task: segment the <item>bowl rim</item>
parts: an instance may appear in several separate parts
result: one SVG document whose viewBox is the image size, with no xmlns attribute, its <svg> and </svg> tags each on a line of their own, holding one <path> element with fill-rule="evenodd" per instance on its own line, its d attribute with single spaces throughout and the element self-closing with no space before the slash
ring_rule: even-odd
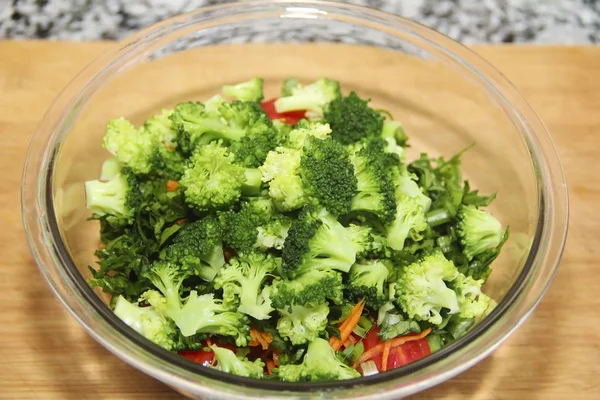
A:
<svg viewBox="0 0 600 400">
<path fill-rule="evenodd" d="M 433 29 L 399 16 L 361 6 L 329 1 L 305 0 L 256 0 L 242 3 L 230 3 L 207 7 L 171 18 L 150 26 L 119 42 L 109 51 L 94 60 L 72 80 L 58 96 L 40 123 L 31 142 L 24 168 L 22 183 L 22 198 L 23 222 L 31 251 L 42 274 L 56 296 L 79 323 L 99 342 L 122 359 L 158 379 L 166 381 L 164 373 L 155 367 L 139 364 L 132 353 L 127 354 L 126 345 L 132 344 L 154 356 L 176 367 L 222 383 L 233 382 L 236 386 L 256 389 L 302 393 L 378 384 L 415 374 L 470 346 L 508 313 L 527 288 L 535 262 L 540 256 L 539 252 L 541 241 L 553 239 L 556 247 L 548 249 L 544 256 L 550 256 L 553 267 L 542 288 L 513 326 L 495 339 L 493 345 L 468 360 L 445 370 L 443 376 L 425 378 L 427 382 L 419 384 L 418 390 L 425 389 L 458 374 L 483 359 L 517 329 L 539 302 L 554 276 L 566 241 L 568 214 L 568 196 L 565 179 L 556 149 L 548 132 L 533 110 L 516 89 L 503 75 L 473 51 Z M 382 373 L 352 380 L 310 383 L 297 383 L 262 380 L 241 377 L 204 367 L 184 358 L 168 352 L 144 338 L 119 319 L 97 296 L 87 284 L 77 269 L 62 239 L 54 206 L 53 191 L 54 162 L 59 152 L 60 143 L 57 129 L 47 129 L 52 125 L 59 128 L 70 115 L 74 99 L 68 94 L 72 88 L 78 97 L 88 88 L 87 75 L 96 79 L 102 71 L 129 48 L 161 36 L 166 26 L 180 29 L 196 17 L 217 13 L 229 14 L 235 10 L 238 14 L 241 7 L 249 9 L 253 6 L 281 10 L 286 7 L 303 6 L 310 10 L 348 10 L 388 21 L 394 27 L 402 27 L 429 41 L 450 56 L 470 66 L 471 72 L 489 85 L 500 99 L 513 109 L 529 136 L 528 145 L 539 151 L 532 153 L 532 161 L 538 168 L 539 215 L 534 239 L 522 271 L 495 310 L 460 339 L 435 353 L 402 367 Z M 97 334 L 88 316 L 79 314 L 72 305 L 73 301 L 49 271 L 47 265 L 60 270 L 75 285 L 78 299 L 82 299 L 122 337 L 128 339 L 126 344 Z M 180 379 L 180 383 L 194 391 L 195 385 Z M 51 246 L 37 239 L 35 233 L 41 233 Z M 473 63 L 485 67 L 486 75 L 480 73 Z M 498 82 L 504 87 L 501 93 L 493 83 Z M 551 175 L 553 179 L 540 184 L 540 180 Z M 30 199 L 35 199 L 37 207 L 30 207 Z M 507 93 L 519 103 L 507 100 Z M 44 132 L 51 132 L 51 137 L 43 137 Z M 217 23 L 225 18 L 216 16 Z"/>
</svg>

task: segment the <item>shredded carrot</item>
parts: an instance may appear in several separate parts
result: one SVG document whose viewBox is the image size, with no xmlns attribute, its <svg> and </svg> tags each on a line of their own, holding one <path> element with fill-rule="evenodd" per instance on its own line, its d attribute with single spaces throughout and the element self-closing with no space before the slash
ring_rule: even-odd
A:
<svg viewBox="0 0 600 400">
<path fill-rule="evenodd" d="M 187 221 L 185 218 L 180 219 L 176 220 L 175 224 L 176 222 L 176 224 L 181 226 L 182 225 Z"/>
<path fill-rule="evenodd" d="M 348 347 L 357 343 L 357 342 L 356 338 L 352 335 L 350 335 L 342 345 L 344 348 Z"/>
<path fill-rule="evenodd" d="M 267 360 L 266 363 L 267 370 L 267 374 L 270 375 L 272 374 L 272 371 L 276 366 L 273 360 Z"/>
<path fill-rule="evenodd" d="M 207 343 L 207 347 L 208 347 L 212 346 L 212 342 L 210 338 L 207 338 L 206 343 Z"/>
<path fill-rule="evenodd" d="M 418 334 L 406 335 L 401 337 L 395 338 L 385 342 L 381 343 L 374 347 L 364 352 L 359 358 L 353 365 L 354 368 L 366 361 L 383 353 L 385 347 L 389 343 L 390 348 L 394 348 L 403 344 L 410 341 L 417 340 L 421 339 L 425 337 L 431 332 L 431 328 L 429 328 L 424 331 Z"/>
<path fill-rule="evenodd" d="M 248 343 L 248 346 L 261 346 L 263 350 L 267 350 L 269 348 L 269 344 L 273 341 L 271 334 L 265 332 L 261 332 L 254 328 L 251 328 L 250 332 L 251 338 L 252 336 L 252 341 Z"/>
<path fill-rule="evenodd" d="M 166 187 L 167 191 L 174 191 L 178 189 L 179 188 L 179 184 L 178 181 L 174 180 L 168 180 L 166 184 Z"/>
<path fill-rule="evenodd" d="M 350 316 L 339 326 L 340 332 L 340 339 L 334 337 L 330 338 L 330 344 L 334 351 L 339 350 L 342 346 L 342 345 L 350 336 L 352 332 L 357 325 L 361 317 L 364 306 L 364 300 L 362 300 L 352 308 Z"/>
<path fill-rule="evenodd" d="M 168 149 L 169 150 L 175 150 L 175 146 L 174 146 L 170 144 L 164 144 L 164 147 Z"/>
<path fill-rule="evenodd" d="M 279 353 L 274 351 L 273 354 L 273 361 L 275 365 L 275 366 L 279 366 Z"/>
<path fill-rule="evenodd" d="M 387 367 L 389 355 L 391 348 L 391 341 L 386 341 L 385 343 L 384 341 L 384 346 L 382 358 L 382 372 L 385 372 L 387 369 Z"/>
</svg>

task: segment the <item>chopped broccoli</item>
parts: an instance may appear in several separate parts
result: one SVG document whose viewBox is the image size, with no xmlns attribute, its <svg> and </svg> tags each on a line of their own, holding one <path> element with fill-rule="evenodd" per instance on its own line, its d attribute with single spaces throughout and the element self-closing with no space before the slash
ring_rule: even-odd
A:
<svg viewBox="0 0 600 400">
<path fill-rule="evenodd" d="M 345 229 L 349 235 L 349 239 L 353 246 L 356 252 L 356 258 L 358 259 L 366 257 L 374 253 L 375 248 L 376 250 L 377 245 L 374 241 L 374 237 L 372 228 L 367 225 L 361 225 L 351 224 Z"/>
<path fill-rule="evenodd" d="M 208 216 L 199 220 L 186 224 L 174 237 L 172 244 L 163 249 L 160 258 L 194 268 L 196 274 L 206 281 L 212 281 L 218 272 L 225 263 L 222 246 L 222 230 L 220 225 L 214 216 Z"/>
<path fill-rule="evenodd" d="M 257 227 L 257 238 L 254 247 L 264 251 L 271 249 L 281 250 L 283 247 L 290 227 L 292 222 L 292 219 L 282 214 L 274 214 L 266 224 Z"/>
<path fill-rule="evenodd" d="M 263 197 L 254 200 L 242 203 L 240 210 L 236 212 L 231 210 L 219 213 L 219 220 L 223 229 L 224 235 L 224 242 L 231 248 L 239 253 L 245 253 L 252 252 L 258 239 L 258 227 L 267 223 L 270 217 L 270 212 L 264 207 L 271 207 L 269 201 L 265 201 Z"/>
<path fill-rule="evenodd" d="M 315 340 L 325 329 L 328 323 L 327 317 L 329 313 L 329 307 L 328 303 L 314 304 L 316 303 L 309 303 L 305 305 L 292 305 L 283 309 L 279 309 L 280 317 L 277 323 L 277 328 L 279 333 L 282 337 L 287 339 L 294 345 L 300 345 Z"/>
<path fill-rule="evenodd" d="M 223 87 L 223 94 L 234 99 L 242 101 L 258 102 L 263 99 L 263 86 L 264 80 L 261 78 L 255 78 L 233 85 L 227 85 Z"/>
<path fill-rule="evenodd" d="M 475 206 L 470 205 L 466 206 L 461 206 L 458 214 L 459 222 L 457 226 L 462 245 L 464 246 L 464 252 L 469 260 L 491 247 L 496 246 L 501 242 L 504 232 L 501 224 L 495 217 L 485 211 L 477 209 Z"/>
<path fill-rule="evenodd" d="M 133 124 L 128 120 L 122 117 L 116 119 L 110 120 L 106 128 L 106 133 L 103 140 L 103 145 L 107 150 L 118 158 L 120 163 L 130 168 L 134 173 L 144 174 L 150 172 L 152 166 L 150 161 L 155 143 L 153 137 L 145 132 L 137 130 Z"/>
<path fill-rule="evenodd" d="M 387 120 L 383 122 L 381 134 L 382 137 L 386 139 L 389 143 L 393 144 L 401 149 L 407 145 L 408 138 L 401 123 L 398 121 L 391 120 Z M 403 150 L 401 155 L 400 153 L 399 156 L 403 156 Z"/>
<path fill-rule="evenodd" d="M 108 181 L 112 179 L 118 175 L 121 171 L 122 167 L 117 157 L 111 157 L 103 162 L 101 169 L 100 181 Z"/>
<path fill-rule="evenodd" d="M 397 301 L 402 310 L 412 319 L 429 322 L 435 325 L 442 323 L 442 317 L 441 313 L 444 308 L 450 314 L 454 314 L 460 311 L 456 293 L 445 284 L 457 278 L 458 272 L 453 263 L 445 258 L 441 252 L 436 253 L 426 256 L 421 261 L 409 265 L 402 270 L 396 285 Z"/>
<path fill-rule="evenodd" d="M 170 118 L 173 112 L 173 110 L 162 109 L 160 114 L 156 114 L 145 121 L 142 127 L 142 131 L 153 135 L 159 139 L 165 146 L 172 147 L 176 146 L 175 140 L 177 136 L 177 130 L 174 128 L 172 120 Z"/>
<path fill-rule="evenodd" d="M 292 223 L 285 241 L 282 254 L 283 267 L 283 275 L 289 278 L 322 269 L 334 269 L 347 273 L 356 260 L 356 251 L 348 231 L 332 216 L 323 209 L 319 211 L 313 211 L 309 209 L 305 209 L 298 218 Z"/>
<path fill-rule="evenodd" d="M 419 233 L 427 229 L 427 223 L 423 209 L 417 199 L 403 195 L 397 198 L 396 219 L 388 226 L 387 237 L 387 243 L 389 247 L 395 250 L 402 250 L 406 240 L 411 233 L 413 238 L 418 238 Z"/>
<path fill-rule="evenodd" d="M 238 201 L 246 184 L 248 188 L 260 185 L 260 181 L 248 182 L 246 170 L 242 167 L 234 163 L 235 157 L 221 142 L 213 142 L 199 148 L 192 154 L 190 166 L 185 170 L 179 183 L 183 187 L 186 201 L 190 206 L 200 211 L 222 208 L 229 206 Z"/>
<path fill-rule="evenodd" d="M 286 147 L 302 150 L 307 143 L 309 138 L 312 137 L 323 140 L 330 137 L 331 130 L 328 124 L 324 124 L 320 122 L 312 121 L 303 119 L 299 121 L 287 135 Z"/>
<path fill-rule="evenodd" d="M 385 152 L 385 142 L 380 139 L 370 140 L 359 150 L 352 155 L 351 159 L 354 169 L 357 181 L 357 194 L 352 198 L 351 209 L 354 211 L 363 211 L 370 212 L 379 217 L 382 223 L 387 224 L 393 221 L 396 214 L 396 201 L 394 177 L 393 170 L 398 167 L 399 160 L 396 156 Z"/>
<path fill-rule="evenodd" d="M 308 200 L 299 172 L 302 153 L 300 150 L 278 147 L 273 151 L 269 152 L 263 165 L 259 169 L 262 174 L 262 182 L 269 182 L 269 194 L 273 199 L 278 208 L 284 211 L 290 211 L 300 208 L 308 202 Z"/>
<path fill-rule="evenodd" d="M 322 140 L 309 134 L 307 138 L 301 139 L 297 137 L 304 145 L 303 150 L 280 147 L 268 154 L 265 163 L 259 168 L 262 173 L 262 182 L 269 182 L 269 194 L 281 210 L 288 211 L 298 209 L 310 202 L 317 202 L 336 215 L 345 213 L 350 210 L 351 201 L 356 189 L 356 181 L 348 154 L 342 146 L 330 139 Z"/>
<path fill-rule="evenodd" d="M 385 292 L 385 285 L 388 279 L 390 266 L 382 260 L 367 260 L 353 265 L 350 271 L 349 280 L 346 289 L 347 297 L 351 300 L 355 302 L 365 299 L 366 305 L 374 309 L 378 309 L 387 302 L 388 297 Z"/>
<path fill-rule="evenodd" d="M 270 255 L 255 253 L 251 253 L 231 259 L 228 265 L 221 269 L 214 282 L 216 289 L 223 288 L 228 290 L 230 294 L 234 293 L 239 299 L 238 311 L 259 320 L 270 319 L 270 314 L 273 310 L 269 296 L 270 286 L 263 286 L 266 279 L 277 267 L 275 260 Z"/>
<path fill-rule="evenodd" d="M 302 381 L 320 381 L 350 379 L 357 378 L 361 376 L 359 372 L 343 363 L 336 357 L 335 353 L 327 341 L 320 338 L 316 338 L 309 344 L 302 363 L 298 365 L 281 365 L 277 368 L 276 373 L 281 380 L 293 382 Z"/>
<path fill-rule="evenodd" d="M 329 270 L 319 270 L 301 275 L 292 280 L 281 279 L 273 282 L 273 289 L 271 293 L 271 299 L 273 307 L 278 309 L 282 309 L 291 304 L 300 305 L 305 305 L 311 303 L 322 303 L 329 299 L 336 304 L 341 304 L 343 296 L 343 288 L 342 277 L 340 273 Z"/>
<path fill-rule="evenodd" d="M 179 150 L 186 154 L 192 153 L 196 147 L 201 147 L 215 139 L 239 140 L 247 133 L 243 127 L 236 126 L 232 126 L 226 121 L 222 117 L 219 110 L 207 109 L 206 106 L 199 102 L 178 103 L 170 118 L 177 132 L 175 141 Z M 221 105 L 229 103 L 221 103 Z"/>
<path fill-rule="evenodd" d="M 424 212 L 427 213 L 431 207 L 432 201 L 429 197 L 424 194 L 422 190 L 409 174 L 405 170 L 401 175 L 397 177 L 396 182 L 396 197 L 399 197 L 403 195 L 416 199 L 419 204 L 423 209 Z"/>
<path fill-rule="evenodd" d="M 149 340 L 158 345 L 170 351 L 176 348 L 176 340 L 177 332 L 176 328 L 171 320 L 156 312 L 153 306 L 141 307 L 137 304 L 130 303 L 122 296 L 118 296 L 114 308 L 114 313 L 129 326 Z"/>
<path fill-rule="evenodd" d="M 265 363 L 260 359 L 256 359 L 254 362 L 250 361 L 246 358 L 240 358 L 232 351 L 226 348 L 215 345 L 209 346 L 214 353 L 214 361 L 211 367 L 218 370 L 236 375 L 260 379 L 264 377 L 264 373 Z"/>
<path fill-rule="evenodd" d="M 236 162 L 241 165 L 248 168 L 256 168 L 263 164 L 269 152 L 273 150 L 284 141 L 284 137 L 269 119 L 267 115 L 261 107 L 259 103 L 245 102 L 234 102 L 231 106 L 227 105 L 220 108 L 221 112 L 233 119 L 240 115 L 245 116 L 236 123 L 247 130 L 246 134 L 238 140 L 231 143 L 230 149 L 236 156 Z"/>
<path fill-rule="evenodd" d="M 453 290 L 456 292 L 459 306 L 459 316 L 463 318 L 480 318 L 486 314 L 491 305 L 493 306 L 493 300 L 488 296 L 481 292 L 481 288 L 484 282 L 483 280 L 476 280 L 471 277 L 459 274 L 452 283 Z"/>
<path fill-rule="evenodd" d="M 300 164 L 300 174 L 305 185 L 307 193 L 316 200 L 331 213 L 337 216 L 350 211 L 352 199 L 356 193 L 357 183 L 352 164 L 347 151 L 343 146 L 331 139 L 321 140 L 311 135 L 306 146 Z"/>
<path fill-rule="evenodd" d="M 341 96 L 339 85 L 337 81 L 324 78 L 305 86 L 298 84 L 289 88 L 289 95 L 278 98 L 275 102 L 275 109 L 279 114 L 292 111 L 306 110 L 311 117 L 318 118 L 322 116 L 324 107 L 333 100 Z"/>
<path fill-rule="evenodd" d="M 157 310 L 172 319 L 180 330 L 182 335 L 187 337 L 199 333 L 215 334 L 234 337 L 237 346 L 246 346 L 248 341 L 249 333 L 248 319 L 241 313 L 231 311 L 224 305 L 222 300 L 214 298 L 214 293 L 199 295 L 196 290 L 191 290 L 184 303 L 181 298 L 180 289 L 184 279 L 191 275 L 190 267 L 184 268 L 169 262 L 155 262 L 147 273 L 148 278 L 160 292 L 150 291 L 144 294 L 145 300 Z"/>
<path fill-rule="evenodd" d="M 325 109 L 324 117 L 324 121 L 330 124 L 332 132 L 331 134 L 333 138 L 343 144 L 351 144 L 359 141 L 365 138 L 380 136 L 382 130 L 384 118 L 381 114 L 369 107 L 369 101 L 362 100 L 355 92 L 351 92 L 349 96 L 345 97 L 338 96 L 331 101 Z"/>
<path fill-rule="evenodd" d="M 87 203 L 87 208 L 99 216 L 106 215 L 110 217 L 110 222 L 114 224 L 121 225 L 129 224 L 133 222 L 134 214 L 141 200 L 138 181 L 130 171 L 124 169 L 106 182 L 96 180 L 85 182 L 85 187 Z"/>
</svg>

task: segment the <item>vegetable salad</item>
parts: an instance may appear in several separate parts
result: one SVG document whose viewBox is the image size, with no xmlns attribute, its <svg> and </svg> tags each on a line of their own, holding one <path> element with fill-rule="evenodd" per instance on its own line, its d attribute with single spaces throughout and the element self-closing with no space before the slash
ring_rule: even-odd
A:
<svg viewBox="0 0 600 400">
<path fill-rule="evenodd" d="M 140 127 L 121 117 L 108 121 L 102 146 L 113 156 L 104 161 L 99 180 L 85 182 L 87 206 L 100 225 L 101 248 L 97 251 L 98 265 L 91 268 L 90 285 L 112 295 L 111 308 L 130 327 L 160 347 L 214 369 L 252 378 L 288 381 L 322 381 L 348 379 L 379 373 L 411 363 L 457 340 L 493 309 L 496 303 L 481 290 L 510 231 L 485 209 L 496 197 L 473 190 L 461 175 L 460 154 L 448 159 L 423 154 L 416 160 L 406 160 L 405 150 L 410 144 L 402 125 L 387 112 L 370 107 L 370 101 L 353 92 L 344 96 L 337 81 L 325 78 L 301 85 L 295 78 L 284 81 L 280 98 L 263 100 L 263 79 L 256 78 L 223 88 L 221 93 L 203 102 L 187 101 L 148 118 Z"/>
</svg>

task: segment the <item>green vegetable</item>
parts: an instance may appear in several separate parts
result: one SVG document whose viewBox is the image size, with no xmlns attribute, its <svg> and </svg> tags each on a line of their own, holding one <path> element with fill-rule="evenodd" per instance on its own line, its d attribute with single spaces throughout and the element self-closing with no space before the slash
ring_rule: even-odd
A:
<svg viewBox="0 0 600 400">
<path fill-rule="evenodd" d="M 92 220 L 99 222 L 101 246 L 95 253 L 98 265 L 90 266 L 89 286 L 100 288 L 112 297 L 110 304 L 117 316 L 139 334 L 168 351 L 211 349 L 216 355 L 208 367 L 258 380 L 264 378 L 295 382 L 349 379 L 378 372 L 371 360 L 351 368 L 364 352 L 363 339 L 375 328 L 382 342 L 413 333 L 430 332 L 426 337 L 433 352 L 461 338 L 497 306 L 485 292 L 485 283 L 511 231 L 486 209 L 497 194 L 481 194 L 462 178 L 461 161 L 466 149 L 447 159 L 422 153 L 417 159 L 407 160 L 408 136 L 402 124 L 387 111 L 375 109 L 357 93 L 342 94 L 338 81 L 324 78 L 306 85 L 291 77 L 282 85 L 282 96 L 273 103 L 278 113 L 297 111 L 306 116 L 291 126 L 282 119 L 272 121 L 262 105 L 264 80 L 258 77 L 223 87 L 222 92 L 202 102 L 192 101 L 175 104 L 148 117 L 139 128 L 123 117 L 109 120 L 102 146 L 108 151 L 97 180 L 85 182 L 86 201 Z M 272 354 L 278 355 L 279 365 L 265 378 L 267 359 Z M 356 342 L 345 340 L 351 332 Z"/>
<path fill-rule="evenodd" d="M 315 338 L 309 345 L 301 365 L 282 365 L 277 368 L 276 373 L 279 378 L 284 381 L 294 382 L 301 381 L 321 381 L 332 380 L 351 379 L 360 377 L 360 373 L 337 359 L 333 350 L 327 341 L 320 338 Z"/>
<path fill-rule="evenodd" d="M 257 358 L 253 363 L 246 358 L 240 358 L 232 351 L 226 348 L 220 347 L 216 345 L 212 345 L 211 348 L 214 353 L 214 362 L 211 367 L 218 370 L 242 376 L 256 378 L 260 379 L 264 377 L 264 368 L 265 366 L 263 361 Z"/>
</svg>

